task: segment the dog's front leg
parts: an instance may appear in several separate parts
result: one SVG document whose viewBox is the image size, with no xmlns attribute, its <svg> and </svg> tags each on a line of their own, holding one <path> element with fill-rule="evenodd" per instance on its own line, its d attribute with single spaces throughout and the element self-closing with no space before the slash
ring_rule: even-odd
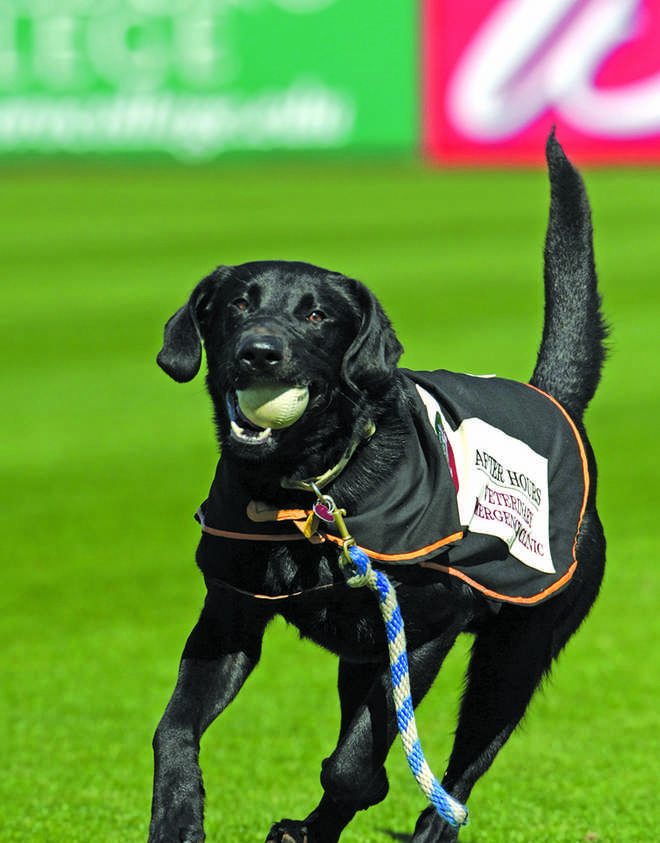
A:
<svg viewBox="0 0 660 843">
<path fill-rule="evenodd" d="M 204 790 L 199 761 L 199 744 L 203 732 L 234 698 L 259 659 L 264 625 L 263 619 L 250 618 L 248 610 L 239 616 L 239 607 L 229 601 L 212 601 L 208 599 L 198 623 L 189 637 L 180 666 L 177 684 L 154 736 L 155 771 L 149 843 L 198 843 L 205 839 L 203 827 Z"/>
</svg>

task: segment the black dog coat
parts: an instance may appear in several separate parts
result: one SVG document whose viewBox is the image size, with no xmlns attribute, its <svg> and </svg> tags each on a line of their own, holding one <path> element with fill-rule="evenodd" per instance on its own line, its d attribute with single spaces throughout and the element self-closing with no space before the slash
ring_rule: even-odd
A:
<svg viewBox="0 0 660 843">
<path fill-rule="evenodd" d="M 576 568 L 575 545 L 588 495 L 589 480 L 583 443 L 573 422 L 553 398 L 526 384 L 494 377 L 477 377 L 445 371 L 423 372 L 402 370 L 409 403 L 407 446 L 395 470 L 384 476 L 377 493 L 344 518 L 350 533 L 376 564 L 418 564 L 454 575 L 494 600 L 535 605 L 566 586 Z M 221 458 L 208 499 L 201 505 L 197 516 L 205 533 L 225 538 L 264 541 L 304 540 L 303 530 L 310 513 L 294 503 L 290 509 L 275 510 L 266 503 L 251 501 L 235 476 L 230 478 Z M 310 541 L 340 540 L 332 525 L 324 523 Z"/>
</svg>

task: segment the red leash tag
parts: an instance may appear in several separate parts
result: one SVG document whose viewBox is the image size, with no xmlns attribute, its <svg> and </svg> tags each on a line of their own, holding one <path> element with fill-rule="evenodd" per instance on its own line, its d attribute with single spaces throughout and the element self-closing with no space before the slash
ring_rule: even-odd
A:
<svg viewBox="0 0 660 843">
<path fill-rule="evenodd" d="M 317 501 L 313 506 L 313 510 L 315 515 L 322 520 L 328 523 L 333 523 L 335 520 L 334 516 L 332 512 L 323 502 Z"/>
</svg>

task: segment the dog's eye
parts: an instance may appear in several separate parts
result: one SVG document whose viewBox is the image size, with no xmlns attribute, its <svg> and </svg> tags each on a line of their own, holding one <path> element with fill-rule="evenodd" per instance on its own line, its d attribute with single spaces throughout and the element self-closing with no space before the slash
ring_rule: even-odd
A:
<svg viewBox="0 0 660 843">
<path fill-rule="evenodd" d="M 309 321 L 316 323 L 322 322 L 326 318 L 326 314 L 320 310 L 315 310 L 310 313 L 308 317 Z"/>
<path fill-rule="evenodd" d="M 249 303 L 246 299 L 241 297 L 234 300 L 232 303 L 238 310 L 242 311 L 246 311 L 249 307 Z"/>
</svg>

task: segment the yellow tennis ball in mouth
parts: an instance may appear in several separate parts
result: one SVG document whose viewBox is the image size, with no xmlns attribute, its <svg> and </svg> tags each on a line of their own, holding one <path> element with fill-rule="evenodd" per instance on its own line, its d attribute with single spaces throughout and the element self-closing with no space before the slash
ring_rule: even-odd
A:
<svg viewBox="0 0 660 843">
<path fill-rule="evenodd" d="M 307 387 L 284 384 L 259 384 L 244 390 L 236 390 L 238 405 L 241 411 L 249 421 L 261 428 L 281 429 L 290 426 L 302 416 L 308 404 L 309 398 L 309 392 Z"/>
</svg>

